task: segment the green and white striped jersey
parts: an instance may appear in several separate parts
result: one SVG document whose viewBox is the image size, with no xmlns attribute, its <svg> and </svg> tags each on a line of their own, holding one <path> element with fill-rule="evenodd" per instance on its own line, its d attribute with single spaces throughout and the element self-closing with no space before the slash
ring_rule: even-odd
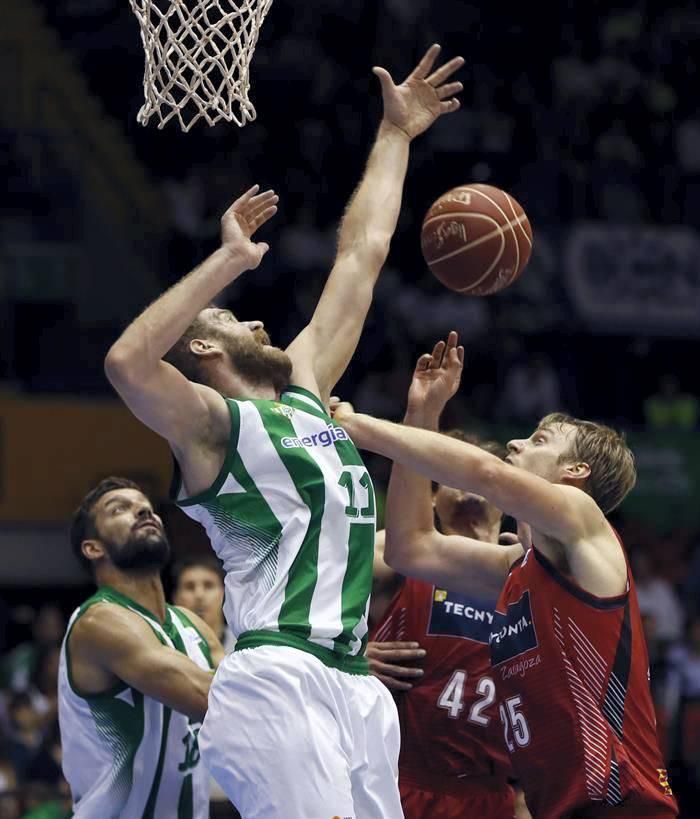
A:
<svg viewBox="0 0 700 819">
<path fill-rule="evenodd" d="M 74 819 L 200 819 L 209 817 L 209 776 L 200 760 L 197 737 L 201 725 L 123 683 L 100 695 L 85 695 L 76 690 L 71 675 L 68 639 L 75 623 L 94 603 L 107 602 L 123 606 L 143 617 L 161 642 L 188 655 L 196 664 L 205 669 L 213 668 L 209 645 L 181 609 L 167 606 L 167 621 L 162 626 L 152 613 L 110 587 L 102 587 L 72 614 L 62 646 L 58 675 L 59 717 L 63 755 L 63 771 L 72 791 Z"/>
<path fill-rule="evenodd" d="M 178 494 L 180 508 L 204 527 L 226 573 L 224 614 L 237 640 L 236 650 L 267 644 L 292 646 L 311 652 L 331 666 L 356 673 L 368 673 L 364 652 L 368 633 L 367 616 L 371 588 L 375 524 L 374 488 L 360 455 L 346 432 L 332 421 L 320 400 L 305 389 L 289 386 L 278 400 L 226 400 L 231 416 L 231 435 L 223 467 L 211 488 L 190 499 Z"/>
</svg>

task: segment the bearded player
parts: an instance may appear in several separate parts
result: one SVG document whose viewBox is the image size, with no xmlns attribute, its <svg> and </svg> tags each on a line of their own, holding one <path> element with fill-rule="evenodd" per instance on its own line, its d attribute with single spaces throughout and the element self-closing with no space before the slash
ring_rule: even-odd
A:
<svg viewBox="0 0 700 819">
<path fill-rule="evenodd" d="M 226 572 L 226 619 L 237 639 L 236 648 L 221 664 L 210 693 L 208 713 L 199 738 L 203 757 L 215 778 L 246 819 L 327 819 L 331 816 L 389 819 L 402 816 L 396 780 L 399 735 L 395 707 L 386 689 L 369 674 L 365 651 L 375 529 L 375 506 L 372 482 L 351 440 L 327 415 L 327 399 L 354 352 L 398 218 L 410 143 L 442 114 L 456 110 L 461 83 L 445 82 L 464 61 L 457 57 L 433 71 L 439 48 L 433 45 L 404 83 L 396 87 L 385 69 L 375 68 L 383 89 L 384 115 L 364 176 L 342 220 L 336 260 L 311 321 L 286 351 L 271 347 L 260 322 L 239 322 L 230 311 L 206 306 L 245 270 L 257 267 L 268 246 L 251 241 L 252 233 L 275 213 L 276 195 L 252 189 L 234 204 L 222 219 L 222 247 L 139 316 L 110 350 L 105 363 L 107 375 L 134 414 L 168 441 L 182 471 L 180 507 L 204 526 Z"/>
<path fill-rule="evenodd" d="M 223 649 L 210 628 L 191 611 L 167 605 L 159 573 L 171 555 L 161 522 L 147 497 L 135 483 L 119 477 L 101 481 L 84 499 L 74 517 L 70 536 L 76 556 L 92 574 L 99 589 L 72 614 L 61 650 L 58 685 L 63 768 L 73 799 L 73 815 L 77 819 L 145 819 L 163 817 L 202 819 L 209 816 L 209 778 L 201 762 L 196 736 L 206 710 L 213 669 L 223 657 Z"/>
<path fill-rule="evenodd" d="M 335 417 L 359 445 L 394 460 L 387 504 L 386 560 L 395 570 L 467 593 L 500 594 L 489 638 L 493 672 L 504 739 L 534 818 L 643 816 L 676 817 L 677 809 L 658 746 L 648 678 L 649 664 L 633 580 L 622 544 L 604 516 L 624 499 L 635 483 L 634 458 L 620 435 L 608 427 L 562 415 L 547 415 L 528 439 L 510 441 L 506 463 L 477 447 L 427 430 L 408 428 L 355 413 L 347 403 L 335 406 Z M 478 494 L 518 520 L 522 545 L 501 547 L 435 531 L 427 516 L 413 524 L 411 538 L 399 521 L 419 501 L 420 475 Z M 451 332 L 441 366 L 462 369 L 463 350 Z"/>
</svg>

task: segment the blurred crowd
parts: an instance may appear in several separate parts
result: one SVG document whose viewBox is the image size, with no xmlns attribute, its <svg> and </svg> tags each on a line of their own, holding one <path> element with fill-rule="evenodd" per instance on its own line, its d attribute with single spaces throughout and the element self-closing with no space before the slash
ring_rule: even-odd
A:
<svg viewBox="0 0 700 819">
<path fill-rule="evenodd" d="M 143 54 L 136 19 L 120 0 L 37 0 L 108 116 L 115 118 L 161 195 L 171 232 L 147 252 L 161 285 L 171 284 L 217 245 L 220 214 L 235 195 L 255 181 L 280 192 L 280 212 L 265 236 L 272 248 L 260 270 L 242 280 L 228 297 L 237 314 L 263 319 L 281 345 L 290 340 L 306 320 L 333 258 L 336 226 L 361 173 L 380 112 L 380 95 L 370 65 L 383 64 L 399 79 L 432 40 L 442 42 L 445 53 L 466 55 L 461 111 L 436 126 L 413 146 L 402 217 L 357 357 L 341 385 L 343 395 L 392 418 L 400 416 L 404 390 L 414 359 L 450 327 L 459 331 L 468 348 L 468 376 L 474 385 L 466 412 L 479 418 L 535 416 L 544 400 L 583 415 L 643 424 L 645 400 L 654 394 L 664 373 L 676 371 L 680 393 L 695 388 L 689 373 L 677 363 L 698 354 L 697 321 L 692 339 L 670 318 L 658 334 L 640 314 L 624 327 L 617 321 L 592 329 L 575 305 L 565 275 L 565 238 L 574 226 L 595 222 L 632 229 L 630 244 L 643 226 L 700 228 L 700 115 L 686 81 L 698 71 L 700 13 L 690 1 L 669 5 L 653 0 L 614 5 L 562 3 L 540 16 L 521 6 L 504 18 L 495 6 L 446 0 L 436 7 L 425 0 L 327 0 L 321 4 L 276 0 L 263 25 L 251 68 L 251 94 L 259 118 L 242 130 L 226 124 L 182 134 L 171 124 L 162 131 L 135 124 L 142 99 Z M 534 256 L 522 280 L 495 299 L 466 299 L 450 293 L 431 276 L 420 254 L 419 233 L 423 213 L 446 188 L 476 180 L 506 188 L 524 204 L 536 232 Z M 103 352 L 134 312 L 128 297 L 130 271 L 125 268 L 121 325 L 81 326 L 67 305 L 22 306 L 26 324 L 43 323 L 45 343 L 16 328 L 15 383 L 34 390 L 107 391 L 100 364 Z M 20 198 L 30 174 L 19 164 L 11 175 L 13 196 L 31 204 L 35 231 L 56 241 L 76 238 L 78 196 L 64 173 L 46 168 L 39 200 Z M 614 298 L 623 302 L 651 256 L 662 257 L 661 274 L 642 300 L 658 299 L 669 286 L 663 241 L 636 261 Z M 689 290 L 680 306 L 698 298 L 698 256 L 691 253 L 691 266 L 678 274 Z M 613 261 L 595 250 L 593 260 L 603 277 Z M 684 415 L 682 426 L 696 426 L 696 411 Z M 69 354 L 81 343 L 81 367 Z"/>
</svg>

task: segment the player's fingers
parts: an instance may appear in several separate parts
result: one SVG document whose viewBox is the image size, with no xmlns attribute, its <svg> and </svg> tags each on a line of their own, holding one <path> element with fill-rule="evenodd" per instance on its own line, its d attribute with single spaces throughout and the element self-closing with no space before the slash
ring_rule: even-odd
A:
<svg viewBox="0 0 700 819">
<path fill-rule="evenodd" d="M 465 61 L 463 57 L 458 56 L 453 58 L 439 68 L 429 76 L 426 77 L 426 81 L 435 87 L 440 85 L 456 71 L 463 66 Z"/>
<path fill-rule="evenodd" d="M 260 186 L 256 184 L 249 189 L 237 199 L 233 203 L 230 209 L 238 209 L 245 205 L 257 192 Z"/>
<path fill-rule="evenodd" d="M 442 362 L 446 346 L 444 341 L 440 340 L 442 341 L 437 342 L 433 350 L 432 356 L 431 367 L 438 368 L 440 367 Z"/>
<path fill-rule="evenodd" d="M 391 649 L 420 649 L 420 643 L 413 641 L 387 641 L 385 642 L 373 642 L 370 644 L 380 650 Z"/>
<path fill-rule="evenodd" d="M 409 683 L 379 674 L 374 674 L 388 689 L 396 691 L 406 691 L 411 690 L 413 686 Z"/>
<path fill-rule="evenodd" d="M 437 88 L 437 95 L 440 100 L 444 100 L 455 95 L 463 90 L 463 84 L 460 82 L 453 82 L 441 86 Z"/>
<path fill-rule="evenodd" d="M 450 350 L 454 349 L 457 345 L 458 339 L 458 333 L 455 331 L 450 331 L 446 341 L 447 349 Z"/>
<path fill-rule="evenodd" d="M 272 205 L 272 206 L 262 211 L 251 220 L 251 226 L 253 230 L 257 230 L 262 225 L 263 225 L 277 213 L 277 205 Z"/>
<path fill-rule="evenodd" d="M 379 80 L 383 93 L 394 87 L 394 82 L 389 72 L 385 69 L 381 67 L 374 67 L 372 70 L 375 75 Z"/>
<path fill-rule="evenodd" d="M 440 103 L 441 109 L 441 113 L 443 114 L 457 111 L 461 106 L 460 101 L 455 98 L 451 99 Z"/>
<path fill-rule="evenodd" d="M 464 365 L 465 352 L 464 347 L 461 345 L 457 347 L 457 353 L 460 365 Z"/>
<path fill-rule="evenodd" d="M 252 198 L 248 201 L 246 207 L 248 212 L 255 213 L 271 204 L 279 201 L 279 196 L 273 191 L 271 190 Z"/>
<path fill-rule="evenodd" d="M 431 354 L 423 354 L 418 360 L 416 366 L 416 371 L 424 371 L 429 370 L 432 362 L 432 358 Z"/>
<path fill-rule="evenodd" d="M 409 78 L 414 78 L 421 79 L 425 78 L 432 69 L 435 61 L 441 50 L 441 46 L 436 43 L 429 48 L 414 70 L 410 73 Z"/>
<path fill-rule="evenodd" d="M 376 660 L 372 661 L 372 668 L 377 672 L 389 676 L 397 678 L 417 678 L 423 676 L 423 670 L 419 668 L 401 666 Z"/>
<path fill-rule="evenodd" d="M 405 661 L 420 660 L 424 658 L 426 654 L 425 650 L 421 649 L 395 649 L 391 650 L 382 650 L 380 654 L 373 655 L 378 658 L 383 662 Z"/>
</svg>

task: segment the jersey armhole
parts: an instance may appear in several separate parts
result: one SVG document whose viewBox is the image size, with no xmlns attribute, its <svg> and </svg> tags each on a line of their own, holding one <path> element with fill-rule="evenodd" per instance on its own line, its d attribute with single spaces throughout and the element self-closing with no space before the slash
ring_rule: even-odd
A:
<svg viewBox="0 0 700 819">
<path fill-rule="evenodd" d="M 98 602 L 105 602 L 100 600 L 90 601 L 80 609 L 78 614 L 69 626 L 64 639 L 64 643 L 66 670 L 66 675 L 69 686 L 74 695 L 87 702 L 98 701 L 105 699 L 110 699 L 130 688 L 128 684 L 120 680 L 114 685 L 102 692 L 84 692 L 79 689 L 74 680 L 71 669 L 71 661 L 69 643 L 70 637 L 75 626 L 86 611 L 93 605 Z"/>
<path fill-rule="evenodd" d="M 174 469 L 170 492 L 171 498 L 176 505 L 182 507 L 192 506 L 201 504 L 216 497 L 231 470 L 232 463 L 236 456 L 240 432 L 240 409 L 236 400 L 225 398 L 231 418 L 231 432 L 224 459 L 220 471 L 211 486 L 203 491 L 191 497 L 182 494 L 184 489 L 180 467 L 176 457 L 173 452 Z"/>
<path fill-rule="evenodd" d="M 325 416 L 330 417 L 327 409 L 324 405 L 319 396 L 306 388 L 291 384 L 283 388 L 282 395 L 287 395 L 302 403 L 321 411 Z"/>
<path fill-rule="evenodd" d="M 192 628 L 199 636 L 202 642 L 201 650 L 210 666 L 210 669 L 214 669 L 213 659 L 211 653 L 211 648 L 206 638 L 195 624 L 180 607 L 168 605 L 172 615 L 176 617 L 187 628 Z"/>
</svg>

